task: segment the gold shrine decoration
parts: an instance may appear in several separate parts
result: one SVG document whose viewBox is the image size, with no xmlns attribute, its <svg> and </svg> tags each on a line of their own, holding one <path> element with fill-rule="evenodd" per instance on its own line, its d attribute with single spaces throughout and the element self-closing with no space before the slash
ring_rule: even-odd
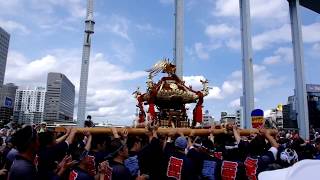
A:
<svg viewBox="0 0 320 180">
<path fill-rule="evenodd" d="M 180 128 L 173 128 L 177 131 L 175 132 L 180 132 L 187 136 L 190 135 L 190 134 L 193 129 L 195 137 L 196 136 L 207 136 L 211 133 L 209 133 L 209 129 L 200 129 Z M 112 135 L 112 129 L 110 128 L 104 127 L 106 128 L 101 127 L 103 128 L 76 128 L 78 132 L 78 133 L 85 132 L 89 132 L 92 134 L 108 134 Z M 147 132 L 145 128 L 127 128 L 128 134 L 131 135 L 142 135 L 146 133 Z M 259 133 L 259 129 L 239 129 L 240 135 L 243 136 L 247 136 L 251 134 L 255 134 Z M 158 128 L 157 132 L 161 135 L 168 135 L 171 131 L 172 133 L 172 128 Z M 215 129 L 213 133 L 213 135 L 215 135 L 225 133 L 225 129 Z M 53 130 L 56 132 L 65 132 L 67 128 L 61 127 L 57 127 Z M 273 135 L 277 134 L 277 130 L 273 129 L 271 130 L 271 134 Z M 117 128 L 117 130 L 120 134 L 124 128 Z"/>
</svg>

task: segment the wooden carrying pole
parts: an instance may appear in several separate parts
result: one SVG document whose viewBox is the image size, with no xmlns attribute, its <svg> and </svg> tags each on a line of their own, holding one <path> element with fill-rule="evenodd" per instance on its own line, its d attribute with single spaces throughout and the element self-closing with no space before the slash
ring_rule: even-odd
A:
<svg viewBox="0 0 320 180">
<path fill-rule="evenodd" d="M 161 135 L 167 135 L 175 129 L 176 133 L 180 132 L 187 136 L 193 131 L 195 136 L 207 136 L 210 134 L 209 129 L 200 129 L 180 128 L 158 128 L 157 132 Z M 108 134 L 112 135 L 112 130 L 113 129 L 105 127 L 107 128 L 76 128 L 78 132 L 78 133 L 85 132 L 89 132 L 92 134 Z M 127 128 L 128 134 L 131 135 L 142 135 L 146 133 L 148 131 L 144 128 Z M 243 136 L 247 136 L 251 134 L 255 134 L 260 132 L 259 131 L 258 129 L 239 129 L 240 135 Z M 221 134 L 226 132 L 225 129 L 214 129 L 213 134 L 214 135 Z M 56 132 L 65 132 L 67 128 L 61 127 L 57 127 L 53 130 Z M 117 128 L 117 130 L 120 134 L 124 128 Z M 271 134 L 275 135 L 277 132 L 277 130 L 272 130 Z"/>
</svg>

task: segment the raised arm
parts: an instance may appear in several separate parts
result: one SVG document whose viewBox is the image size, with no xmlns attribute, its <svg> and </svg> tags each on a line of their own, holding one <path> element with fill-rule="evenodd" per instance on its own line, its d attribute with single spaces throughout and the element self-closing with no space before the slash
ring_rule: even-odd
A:
<svg viewBox="0 0 320 180">
<path fill-rule="evenodd" d="M 236 142 L 239 144 L 241 140 L 240 133 L 238 131 L 237 126 L 235 123 L 233 126 L 233 132 Z"/>
<path fill-rule="evenodd" d="M 91 147 L 92 137 L 91 133 L 87 132 L 85 134 L 86 138 L 87 136 L 87 141 L 84 149 L 87 151 L 90 151 Z"/>
<path fill-rule="evenodd" d="M 77 132 L 78 131 L 74 128 L 72 128 L 70 133 L 67 138 L 66 141 L 69 145 L 73 143 L 75 136 Z"/>
<path fill-rule="evenodd" d="M 113 135 L 114 138 L 120 138 L 120 137 L 118 133 L 116 128 L 115 127 L 111 127 L 111 128 Z"/>
<path fill-rule="evenodd" d="M 70 127 L 69 129 L 68 127 L 66 133 L 62 136 L 56 139 L 56 143 L 58 144 L 66 140 L 66 138 L 70 135 L 71 131 Z"/>
<path fill-rule="evenodd" d="M 213 134 L 215 130 L 215 125 L 214 124 L 212 125 L 211 126 L 209 130 L 210 134 L 209 136 L 209 138 L 214 144 L 214 138 Z"/>
<path fill-rule="evenodd" d="M 268 140 L 272 147 L 278 148 L 279 146 L 279 145 L 275 139 L 271 134 L 271 131 L 268 129 L 266 129 L 264 134 L 267 140 Z"/>
</svg>

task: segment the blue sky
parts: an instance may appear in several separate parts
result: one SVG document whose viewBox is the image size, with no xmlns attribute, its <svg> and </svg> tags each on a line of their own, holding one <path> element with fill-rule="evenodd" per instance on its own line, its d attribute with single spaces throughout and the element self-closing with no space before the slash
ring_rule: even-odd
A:
<svg viewBox="0 0 320 180">
<path fill-rule="evenodd" d="M 174 18 L 173 19 L 173 0 L 95 0 L 95 33 L 92 38 L 92 49 L 90 67 L 88 93 L 88 112 L 97 121 L 111 122 L 117 124 L 130 124 L 134 118 L 135 106 L 135 100 L 131 94 L 137 87 L 145 88 L 146 74 L 144 70 L 149 68 L 161 58 L 172 58 Z M 11 38 L 5 81 L 15 83 L 20 86 L 26 87 L 45 86 L 47 73 L 51 71 L 65 73 L 75 85 L 77 92 L 79 84 L 86 0 L 12 0 L 8 1 L 0 0 L 0 26 L 10 32 Z M 184 72 L 185 80 L 196 88 L 200 88 L 200 79 L 206 77 L 213 88 L 205 101 L 205 107 L 219 120 L 221 111 L 227 111 L 233 113 L 239 106 L 239 98 L 242 93 L 241 70 L 240 37 L 238 0 L 185 0 L 185 47 Z M 285 104 L 288 96 L 293 94 L 294 85 L 290 25 L 287 0 L 251 0 L 253 54 L 255 77 L 255 107 L 267 110 L 275 107 L 280 103 Z M 305 68 L 307 83 L 320 84 L 318 72 L 320 68 L 320 15 L 301 7 L 303 29 Z"/>
</svg>

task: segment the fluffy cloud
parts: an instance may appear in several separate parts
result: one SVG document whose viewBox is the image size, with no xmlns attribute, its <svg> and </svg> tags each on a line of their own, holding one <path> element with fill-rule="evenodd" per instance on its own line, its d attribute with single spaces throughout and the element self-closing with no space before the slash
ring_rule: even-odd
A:
<svg viewBox="0 0 320 180">
<path fill-rule="evenodd" d="M 240 106 L 240 98 L 238 98 L 234 100 L 229 103 L 229 107 L 235 108 L 239 108 Z"/>
<path fill-rule="evenodd" d="M 194 46 L 195 52 L 198 58 L 201 59 L 209 59 L 209 54 L 206 50 L 203 44 L 199 42 L 197 43 L 195 43 Z"/>
<path fill-rule="evenodd" d="M 22 34 L 26 34 L 30 33 L 30 31 L 27 27 L 20 23 L 15 21 L 8 20 L 4 20 L 0 19 L 0 26 L 10 33 L 15 32 L 17 32 Z"/>
<path fill-rule="evenodd" d="M 70 15 L 75 18 L 84 18 L 86 14 L 86 1 L 80 0 L 31 0 L 30 5 L 30 7 L 42 12 L 43 13 L 53 14 L 57 9 L 58 8 L 62 8 Z"/>
<path fill-rule="evenodd" d="M 205 77 L 201 75 L 199 76 L 184 76 L 183 79 L 185 81 L 186 85 L 191 86 L 195 90 L 201 90 L 202 88 L 203 87 L 201 82 L 199 81 L 201 80 L 205 80 Z M 210 86 L 210 82 L 209 81 L 209 85 L 211 89 L 209 91 L 209 95 L 204 98 L 207 99 L 222 99 L 221 93 L 221 89 L 218 87 L 214 86 Z"/>
<path fill-rule="evenodd" d="M 15 19 L 15 21 L 6 21 L 9 28 L 7 29 L 13 28 L 22 31 L 25 35 L 30 31 L 26 26 L 30 27 L 31 24 L 34 27 L 44 29 L 48 32 L 52 32 L 58 29 L 59 31 L 64 30 L 70 30 L 74 31 L 78 29 L 74 27 L 75 23 L 81 22 L 78 19 L 84 19 L 86 12 L 86 1 L 80 0 L 31 0 L 27 1 L 23 0 L 11 0 L 7 1 L 1 1 L 0 4 L 1 9 L 0 14 L 6 15 L 12 19 Z"/>
<path fill-rule="evenodd" d="M 221 87 L 217 86 L 211 86 L 210 92 L 206 99 L 225 99 L 229 97 L 230 96 L 240 96 L 242 93 L 242 71 L 238 70 L 237 71 L 233 71 L 226 79 L 222 84 Z M 262 65 L 258 65 L 254 64 L 253 66 L 254 78 L 254 88 L 255 92 L 257 92 L 270 88 L 274 86 L 280 85 L 284 82 L 285 78 L 283 77 L 276 77 L 271 74 L 267 69 L 266 67 Z M 205 80 L 204 76 L 184 76 L 184 82 L 185 80 L 187 85 L 191 85 L 195 90 L 200 90 L 202 87 L 200 80 Z M 235 104 L 234 102 L 233 105 Z"/>
<path fill-rule="evenodd" d="M 205 34 L 209 37 L 213 39 L 218 39 L 233 36 L 238 34 L 240 30 L 234 27 L 230 26 L 226 24 L 211 24 L 213 25 L 208 25 L 205 30 Z"/>
<path fill-rule="evenodd" d="M 282 84 L 284 82 L 284 78 L 282 77 L 275 77 L 267 70 L 265 66 L 259 65 L 253 65 L 254 79 L 254 88 L 255 92 L 258 92 L 262 90 L 270 88 L 270 87 Z M 231 74 L 223 83 L 221 88 L 222 92 L 221 93 L 223 97 L 236 94 L 241 95 L 242 93 L 242 71 L 238 70 L 231 73 Z"/>
<path fill-rule="evenodd" d="M 241 106 L 241 102 L 240 98 L 236 98 L 238 99 L 233 100 L 229 103 L 229 107 L 234 108 L 239 108 Z M 258 100 L 257 98 L 254 98 L 254 101 L 255 103 L 259 101 Z"/>
<path fill-rule="evenodd" d="M 126 18 L 125 17 L 114 14 L 110 17 L 107 18 L 109 19 L 105 22 L 106 24 L 102 26 L 102 29 L 115 34 L 129 41 L 130 41 L 129 35 L 128 34 L 129 24 L 129 20 Z"/>
<path fill-rule="evenodd" d="M 1 9 L 0 14 L 4 14 L 9 15 L 18 14 L 16 13 L 20 12 L 15 10 L 22 8 L 22 5 L 21 0 L 7 0 L 9 1 L 2 0 L 4 1 L 0 1 L 0 5 Z"/>
<path fill-rule="evenodd" d="M 233 39 L 228 39 L 226 42 L 226 47 L 233 49 L 238 50 L 241 48 L 241 44 L 240 40 L 235 39 L 231 38 Z"/>
<path fill-rule="evenodd" d="M 154 34 L 158 34 L 163 33 L 163 30 L 160 29 L 155 27 L 148 23 L 144 24 L 137 24 L 136 27 L 138 30 L 145 33 L 145 32 L 150 33 L 154 35 Z"/>
<path fill-rule="evenodd" d="M 275 44 L 278 44 L 291 42 L 291 32 L 290 25 L 286 24 L 282 26 L 281 27 L 266 31 L 254 36 L 252 40 L 253 45 L 253 49 L 260 50 L 270 47 L 271 47 Z M 320 32 L 320 23 L 316 22 L 308 25 L 304 25 L 302 26 L 302 30 L 303 42 L 308 43 L 320 42 L 320 37 L 316 35 Z"/>
<path fill-rule="evenodd" d="M 287 19 L 288 13 L 288 3 L 284 1 L 274 0 L 265 1 L 263 0 L 251 0 L 250 3 L 251 17 L 253 18 L 267 20 L 277 20 L 282 22 Z M 239 5 L 239 1 L 231 0 L 216 0 L 215 3 L 213 14 L 214 16 L 235 17 L 239 17 L 240 12 Z M 265 23 L 262 20 L 261 23 Z"/>
<path fill-rule="evenodd" d="M 277 64 L 281 62 L 285 62 L 290 63 L 293 61 L 293 52 L 291 48 L 284 47 L 280 47 L 272 54 L 274 55 L 264 58 L 263 63 L 263 64 L 268 65 L 272 65 Z"/>
<path fill-rule="evenodd" d="M 118 124 L 124 124 L 128 118 L 132 118 L 135 111 L 135 101 L 128 90 L 122 89 L 126 81 L 134 80 L 146 76 L 146 73 L 142 71 L 127 71 L 124 67 L 113 64 L 110 61 L 106 56 L 101 53 L 97 53 L 92 56 L 90 66 L 88 90 L 87 105 L 89 114 L 101 121 L 108 119 L 111 122 Z M 63 73 L 75 84 L 77 93 L 78 93 L 80 69 L 81 65 L 81 56 L 80 51 L 74 50 L 55 50 L 41 58 L 33 60 L 29 60 L 21 54 L 15 51 L 11 51 L 9 54 L 6 75 L 6 82 L 14 82 L 22 86 L 45 86 L 47 74 L 49 72 L 59 72 Z"/>
</svg>

